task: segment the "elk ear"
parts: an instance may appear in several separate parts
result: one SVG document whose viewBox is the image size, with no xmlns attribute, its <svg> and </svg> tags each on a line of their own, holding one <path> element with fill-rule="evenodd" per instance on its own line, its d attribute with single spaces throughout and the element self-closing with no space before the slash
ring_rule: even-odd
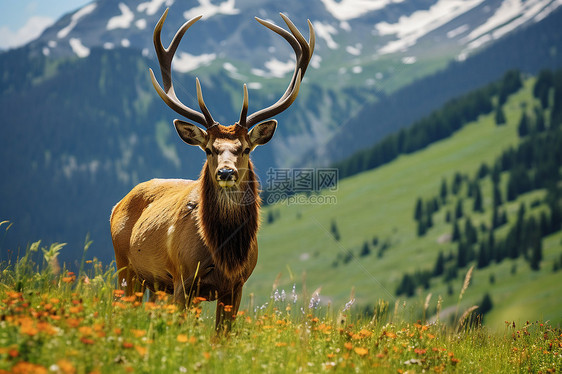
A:
<svg viewBox="0 0 562 374">
<path fill-rule="evenodd" d="M 277 126 L 277 120 L 269 120 L 260 123 L 254 126 L 250 131 L 248 135 L 253 148 L 259 145 L 263 145 L 270 141 L 273 136 Z"/>
<path fill-rule="evenodd" d="M 174 120 L 174 124 L 178 134 L 182 140 L 188 144 L 198 146 L 204 148 L 208 141 L 208 135 L 206 131 L 193 124 L 176 119 Z"/>
</svg>

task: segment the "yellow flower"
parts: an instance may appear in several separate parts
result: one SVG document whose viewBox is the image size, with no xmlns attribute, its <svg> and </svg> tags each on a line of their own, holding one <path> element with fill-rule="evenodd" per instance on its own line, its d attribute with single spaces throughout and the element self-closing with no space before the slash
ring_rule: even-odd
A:
<svg viewBox="0 0 562 374">
<path fill-rule="evenodd" d="M 353 350 L 360 356 L 364 356 L 368 354 L 368 349 L 361 347 L 357 347 Z"/>
<path fill-rule="evenodd" d="M 187 335 L 181 334 L 177 336 L 177 341 L 181 343 L 185 343 L 189 340 L 188 339 Z"/>
</svg>

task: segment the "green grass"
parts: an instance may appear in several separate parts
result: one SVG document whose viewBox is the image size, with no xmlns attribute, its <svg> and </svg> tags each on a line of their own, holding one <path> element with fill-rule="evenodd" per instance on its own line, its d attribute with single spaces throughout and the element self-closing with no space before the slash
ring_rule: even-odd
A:
<svg viewBox="0 0 562 374">
<path fill-rule="evenodd" d="M 524 102 L 527 108 L 533 108 L 535 103 L 531 93 L 533 80 L 527 80 L 523 89 L 510 97 L 504 109 L 508 125 L 495 126 L 493 114 L 482 116 L 450 137 L 414 154 L 402 156 L 393 162 L 378 168 L 341 181 L 336 192 L 325 192 L 324 195 L 333 195 L 338 201 L 334 204 L 279 204 L 267 208 L 279 213 L 280 218 L 270 225 L 264 223 L 259 235 L 260 254 L 257 267 L 246 286 L 246 295 L 253 292 L 260 301 L 270 294 L 273 281 L 277 273 L 282 273 L 278 289 L 288 290 L 295 284 L 313 289 L 321 287 L 321 294 L 327 303 L 342 304 L 354 286 L 359 305 L 374 305 L 379 298 L 394 304 L 397 300 L 394 292 L 403 274 L 417 270 L 432 269 L 439 251 L 447 253 L 456 251 L 454 243 L 437 243 L 440 236 L 451 232 L 451 225 L 444 222 L 445 208 L 434 216 L 434 226 L 424 238 L 417 237 L 413 213 L 417 197 L 425 199 L 436 197 L 443 177 L 450 183 L 456 171 L 473 177 L 483 161 L 491 164 L 507 148 L 518 144 L 517 126 Z M 562 323 L 562 299 L 555 296 L 562 294 L 562 282 L 549 282 L 557 275 L 552 273 L 552 260 L 561 253 L 560 235 L 545 239 L 544 257 L 540 272 L 532 272 L 523 260 L 508 260 L 474 272 L 474 283 L 467 291 L 462 302 L 464 308 L 480 303 L 484 292 L 491 292 L 494 308 L 487 322 L 494 328 L 502 328 L 504 320 L 524 321 L 545 318 L 557 324 Z M 447 286 L 439 279 L 433 279 L 431 290 L 421 290 L 415 299 L 422 303 L 428 293 L 433 293 L 430 309 L 435 307 L 439 296 L 443 297 L 445 307 L 457 304 L 457 298 L 447 295 Z M 492 183 L 486 182 L 482 184 L 486 214 L 472 214 L 469 200 L 465 199 L 464 210 L 470 213 L 475 226 L 491 221 Z M 365 257 L 358 256 L 361 245 L 376 236 L 381 241 L 389 241 L 391 246 L 380 259 L 375 254 Z M 508 206 L 508 214 L 512 223 L 520 201 L 530 202 L 545 191 L 538 191 L 524 196 Z M 332 265 L 338 254 L 352 249 L 355 258 L 347 264 Z M 330 230 L 331 220 L 336 220 L 341 237 L 339 243 L 333 239 Z M 452 283 L 456 294 L 462 284 L 462 275 Z M 517 267 L 516 277 L 510 274 L 514 262 Z M 493 272 L 496 282 L 492 286 L 488 279 Z M 449 206 L 454 206 L 455 199 L 450 199 Z"/>
<path fill-rule="evenodd" d="M 37 267 L 30 258 L 37 258 L 39 244 L 35 243 L 17 263 L 3 264 L 0 269 L 0 373 L 158 373 L 209 372 L 244 373 L 257 372 L 280 373 L 337 371 L 342 372 L 494 372 L 498 373 L 559 371 L 562 351 L 562 331 L 543 323 L 506 324 L 499 333 L 457 322 L 465 327 L 452 329 L 438 322 L 430 324 L 409 319 L 406 304 L 390 306 L 381 301 L 374 317 L 363 317 L 342 307 L 309 307 L 308 298 L 300 290 L 294 300 L 294 295 L 242 310 L 229 335 L 215 334 L 210 302 L 193 305 L 187 310 L 170 303 L 166 294 L 158 293 L 155 301 L 148 302 L 143 294 L 125 296 L 113 287 L 116 278 L 113 266 L 105 267 L 96 260 L 87 261 L 78 275 L 57 268 L 55 257 L 60 248 L 55 245 L 45 252 L 50 259 Z"/>
</svg>

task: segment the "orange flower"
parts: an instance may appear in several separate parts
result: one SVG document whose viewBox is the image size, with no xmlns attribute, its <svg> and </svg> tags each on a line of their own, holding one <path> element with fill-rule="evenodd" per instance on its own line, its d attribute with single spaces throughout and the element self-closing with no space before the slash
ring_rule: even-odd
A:
<svg viewBox="0 0 562 374">
<path fill-rule="evenodd" d="M 15 374 L 47 374 L 48 370 L 44 367 L 43 366 L 30 363 L 26 362 L 18 362 L 12 369 L 12 373 Z"/>
<path fill-rule="evenodd" d="M 114 292 L 113 292 L 115 297 L 120 297 L 124 295 L 125 291 L 123 290 L 114 290 Z"/>
<path fill-rule="evenodd" d="M 362 347 L 358 347 L 354 349 L 355 353 L 356 353 L 360 356 L 364 356 L 368 354 L 368 349 Z"/>
<path fill-rule="evenodd" d="M 212 355 L 208 352 L 203 352 L 203 357 L 204 355 L 205 359 L 209 360 L 211 356 Z"/>
<path fill-rule="evenodd" d="M 181 343 L 185 343 L 189 340 L 188 339 L 187 335 L 181 334 L 177 336 L 177 341 Z"/>
<path fill-rule="evenodd" d="M 277 347 L 282 347 L 287 346 L 287 343 L 283 342 L 278 342 L 274 345 Z"/>
<path fill-rule="evenodd" d="M 134 347 L 134 344 L 130 342 L 124 341 L 122 345 L 123 347 L 124 348 L 129 349 Z"/>
<path fill-rule="evenodd" d="M 88 345 L 92 345 L 95 344 L 95 341 L 89 338 L 83 337 L 79 339 L 81 340 L 80 341 L 84 344 Z"/>
<path fill-rule="evenodd" d="M 395 333 L 391 332 L 383 331 L 383 336 L 386 336 L 393 339 L 397 337 L 397 335 Z"/>
<path fill-rule="evenodd" d="M 140 354 L 138 355 L 145 356 L 147 352 L 147 348 L 140 346 L 136 345 L 138 346 L 135 346 L 135 350 Z"/>
<path fill-rule="evenodd" d="M 201 302 L 204 301 L 206 301 L 206 298 L 202 297 L 195 297 L 192 301 L 193 304 L 196 305 Z"/>
<path fill-rule="evenodd" d="M 146 331 L 144 330 L 140 330 L 132 329 L 131 332 L 134 336 L 138 338 L 142 337 L 146 335 Z"/>
<path fill-rule="evenodd" d="M 72 283 L 75 279 L 75 277 L 74 276 L 70 276 L 68 277 L 63 277 L 62 280 L 64 283 Z"/>
<path fill-rule="evenodd" d="M 353 346 L 352 343 L 348 342 L 347 341 L 344 345 L 345 348 L 349 350 L 351 350 Z"/>
<path fill-rule="evenodd" d="M 76 369 L 75 368 L 71 362 L 65 359 L 60 359 L 62 360 L 57 361 L 57 365 L 62 373 L 67 374 L 72 374 L 76 373 Z"/>
<path fill-rule="evenodd" d="M 414 351 L 416 354 L 421 355 L 425 354 L 427 351 L 427 349 L 425 349 L 415 348 Z"/>
</svg>

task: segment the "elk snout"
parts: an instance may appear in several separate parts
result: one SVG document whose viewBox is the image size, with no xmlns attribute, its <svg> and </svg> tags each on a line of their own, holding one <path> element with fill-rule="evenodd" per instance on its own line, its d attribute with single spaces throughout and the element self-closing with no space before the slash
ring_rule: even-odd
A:
<svg viewBox="0 0 562 374">
<path fill-rule="evenodd" d="M 225 167 L 221 168 L 217 171 L 217 180 L 218 182 L 221 187 L 232 187 L 235 183 L 237 178 L 237 174 L 235 169 Z"/>
</svg>

